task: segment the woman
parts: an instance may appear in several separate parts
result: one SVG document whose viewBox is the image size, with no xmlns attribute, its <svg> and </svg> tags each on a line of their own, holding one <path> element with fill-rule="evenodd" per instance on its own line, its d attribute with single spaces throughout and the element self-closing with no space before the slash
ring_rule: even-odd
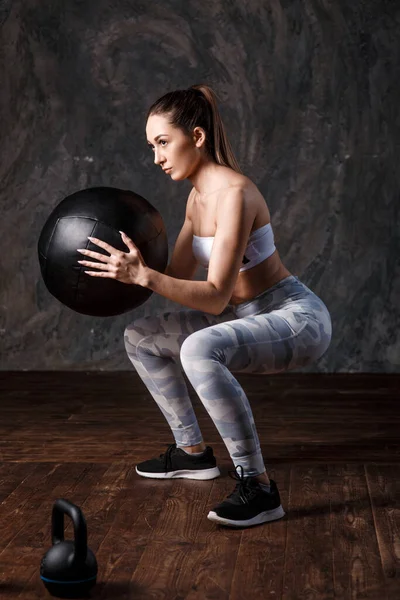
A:
<svg viewBox="0 0 400 600">
<path fill-rule="evenodd" d="M 144 477 L 210 479 L 220 475 L 212 448 L 205 445 L 187 390 L 182 368 L 208 412 L 223 440 L 235 466 L 234 476 L 239 482 L 228 498 L 209 512 L 208 519 L 231 526 L 249 526 L 281 518 L 284 514 L 276 483 L 267 476 L 251 408 L 245 393 L 231 372 L 273 374 L 307 365 L 323 356 L 330 343 L 332 330 L 328 309 L 320 299 L 285 268 L 275 247 L 269 210 L 256 185 L 241 173 L 227 138 L 212 89 L 204 84 L 166 94 L 151 106 L 147 115 L 146 135 L 156 163 L 175 181 L 189 179 L 193 186 L 187 201 L 185 222 L 176 242 L 171 262 L 164 275 L 147 268 L 132 241 L 124 235 L 124 240 L 139 263 L 135 282 L 191 309 L 149 316 L 134 320 L 125 330 L 125 346 L 130 360 L 167 420 L 175 439 L 164 454 L 139 464 L 135 470 Z M 199 263 L 208 269 L 207 281 L 190 281 Z"/>
</svg>

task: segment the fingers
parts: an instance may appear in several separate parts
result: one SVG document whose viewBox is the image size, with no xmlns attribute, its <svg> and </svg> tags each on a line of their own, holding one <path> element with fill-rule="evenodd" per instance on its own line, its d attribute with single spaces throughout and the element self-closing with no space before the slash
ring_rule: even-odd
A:
<svg viewBox="0 0 400 600">
<path fill-rule="evenodd" d="M 110 257 L 96 252 L 85 249 L 77 249 L 78 252 L 85 255 L 95 258 L 103 262 L 107 262 Z"/>
<path fill-rule="evenodd" d="M 84 273 L 89 275 L 92 276 L 110 278 L 116 278 L 114 274 L 109 272 L 100 272 L 84 271 Z"/>
<path fill-rule="evenodd" d="M 119 232 L 121 235 L 122 239 L 127 246 L 130 250 L 137 249 L 137 247 L 134 243 L 129 236 L 127 236 L 124 232 L 120 231 Z"/>
<path fill-rule="evenodd" d="M 112 247 L 112 246 L 100 239 L 88 236 L 88 238 L 92 243 L 110 251 L 109 249 L 114 250 L 116 249 Z"/>
<path fill-rule="evenodd" d="M 93 244 L 101 247 L 108 251 L 111 254 L 121 254 L 121 252 L 106 242 L 97 238 L 92 237 L 88 236 L 88 238 Z M 96 253 L 96 259 L 98 255 Z M 99 255 L 102 256 L 104 255 Z"/>
<path fill-rule="evenodd" d="M 95 263 L 88 261 L 80 261 L 78 260 L 77 262 L 84 266 L 100 269 L 107 270 L 109 270 L 109 265 L 104 263 Z"/>
</svg>

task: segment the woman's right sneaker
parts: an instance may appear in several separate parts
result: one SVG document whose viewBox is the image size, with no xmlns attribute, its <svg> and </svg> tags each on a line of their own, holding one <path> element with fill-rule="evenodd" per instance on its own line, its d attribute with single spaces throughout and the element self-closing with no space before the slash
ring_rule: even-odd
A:
<svg viewBox="0 0 400 600">
<path fill-rule="evenodd" d="M 174 444 L 171 444 L 165 453 L 156 458 L 150 459 L 141 463 L 136 466 L 136 472 L 143 477 L 162 479 L 179 478 L 183 478 L 199 480 L 206 480 L 213 479 L 220 476 L 220 470 L 216 465 L 216 461 L 211 447 L 207 446 L 205 452 L 200 456 L 194 456 L 189 454 Z"/>
</svg>

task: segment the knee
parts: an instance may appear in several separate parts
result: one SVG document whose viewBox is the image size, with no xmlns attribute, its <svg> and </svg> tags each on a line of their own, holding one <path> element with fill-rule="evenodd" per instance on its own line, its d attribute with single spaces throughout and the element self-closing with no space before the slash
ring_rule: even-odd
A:
<svg viewBox="0 0 400 600">
<path fill-rule="evenodd" d="M 182 363 L 185 361 L 192 361 L 196 359 L 201 360 L 217 360 L 223 363 L 225 359 L 223 351 L 217 347 L 215 338 L 212 339 L 208 336 L 202 335 L 202 332 L 195 332 L 186 338 L 182 344 L 180 350 L 180 358 Z"/>
<path fill-rule="evenodd" d="M 199 332 L 194 332 L 185 339 L 181 345 L 180 350 L 180 355 L 181 359 L 187 358 L 191 358 L 195 356 L 200 356 L 202 353 L 202 344 L 197 333 Z"/>
</svg>

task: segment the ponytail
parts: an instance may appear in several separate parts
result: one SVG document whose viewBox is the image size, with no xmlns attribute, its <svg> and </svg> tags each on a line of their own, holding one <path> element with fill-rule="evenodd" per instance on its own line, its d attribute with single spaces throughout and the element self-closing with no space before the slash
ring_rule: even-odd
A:
<svg viewBox="0 0 400 600">
<path fill-rule="evenodd" d="M 147 116 L 158 114 L 168 114 L 170 118 L 170 124 L 183 130 L 187 135 L 191 135 L 195 127 L 202 127 L 206 134 L 206 152 L 220 165 L 229 167 L 239 173 L 243 173 L 235 157 L 227 136 L 217 104 L 217 97 L 212 88 L 204 84 L 191 86 L 188 90 L 178 90 L 168 93 L 155 102 L 148 111 Z"/>
</svg>

